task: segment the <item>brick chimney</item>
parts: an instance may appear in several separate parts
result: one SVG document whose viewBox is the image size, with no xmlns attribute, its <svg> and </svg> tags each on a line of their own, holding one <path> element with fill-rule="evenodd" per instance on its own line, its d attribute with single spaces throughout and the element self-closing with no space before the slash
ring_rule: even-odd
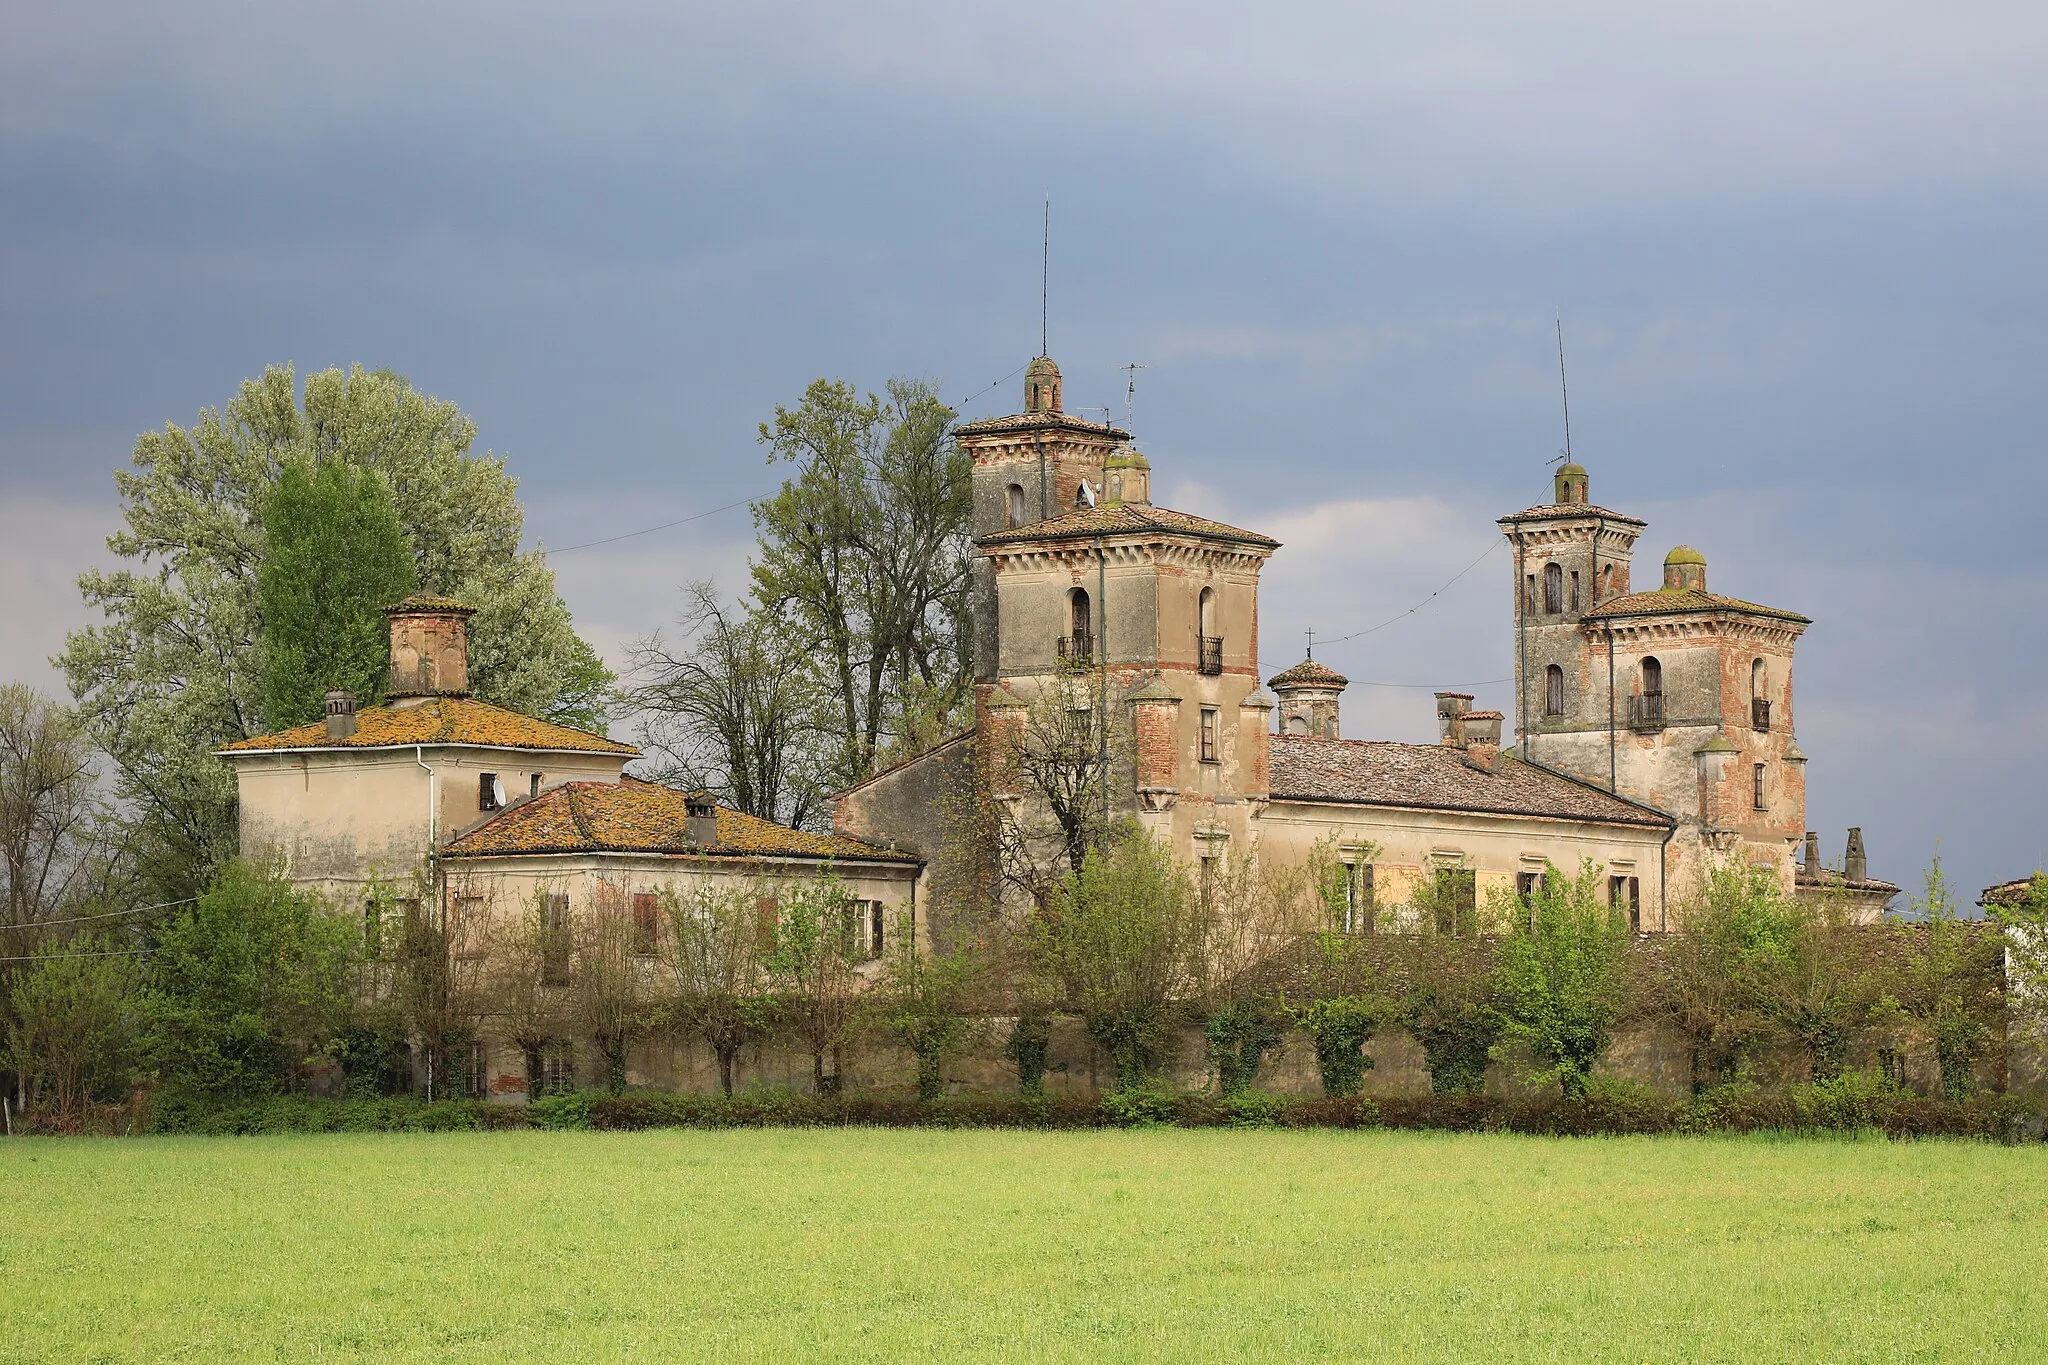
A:
<svg viewBox="0 0 2048 1365">
<path fill-rule="evenodd" d="M 1462 726 L 1466 765 L 1480 771 L 1493 773 L 1499 755 L 1503 717 L 1501 712 L 1489 711 L 1465 711 L 1459 718 Z"/>
<path fill-rule="evenodd" d="M 1448 747 L 1465 748 L 1465 735 L 1464 718 L 1469 711 L 1473 695 L 1450 692 L 1437 692 L 1436 697 L 1441 743 Z"/>
<path fill-rule="evenodd" d="M 716 803 L 705 793 L 691 793 L 686 798 L 686 838 L 697 847 L 709 847 L 717 844 Z"/>
<path fill-rule="evenodd" d="M 354 694 L 345 690 L 336 690 L 325 693 L 324 706 L 326 736 L 330 742 L 339 742 L 352 736 L 356 729 L 356 700 Z"/>
<path fill-rule="evenodd" d="M 390 655 L 388 695 L 394 699 L 468 696 L 467 661 L 467 621 L 475 609 L 451 599 L 417 595 L 385 609 L 390 621 Z"/>
<path fill-rule="evenodd" d="M 1819 849 L 1819 837 L 1817 831 L 1807 830 L 1804 837 L 1804 871 L 1809 878 L 1818 879 L 1822 867 Z"/>
<path fill-rule="evenodd" d="M 1850 881 L 1860 881 L 1868 879 L 1867 857 L 1860 827 L 1850 827 L 1844 861 L 1844 877 Z"/>
</svg>

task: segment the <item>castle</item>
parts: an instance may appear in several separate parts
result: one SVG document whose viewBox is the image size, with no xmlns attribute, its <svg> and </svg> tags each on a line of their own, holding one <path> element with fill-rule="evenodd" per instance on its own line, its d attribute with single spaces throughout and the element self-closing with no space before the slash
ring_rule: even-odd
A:
<svg viewBox="0 0 2048 1365">
<path fill-rule="evenodd" d="M 1309 657 L 1260 684 L 1258 576 L 1279 543 L 1263 535 L 1153 504 L 1150 463 L 1123 430 L 1066 413 L 1059 367 L 1043 355 L 1027 367 L 1023 412 L 961 426 L 957 439 L 973 460 L 976 715 L 972 732 L 843 793 L 834 810 L 840 833 L 935 854 L 947 836 L 938 795 L 976 782 L 973 753 L 1017 748 L 1024 714 L 1063 679 L 1089 672 L 1132 736 L 1111 803 L 1200 868 L 1257 852 L 1297 858 L 1327 839 L 1341 852 L 1354 924 L 1366 929 L 1429 881 L 1470 902 L 1529 888 L 1547 865 L 1573 871 L 1591 859 L 1635 930 L 1664 931 L 1693 879 L 1715 859 L 1769 867 L 1790 891 L 1836 890 L 1873 919 L 1898 888 L 1868 877 L 1855 831 L 1844 870 L 1825 869 L 1805 825 L 1805 762 L 1792 733 L 1792 658 L 1807 617 L 1708 592 L 1704 557 L 1682 545 L 1668 555 L 1660 588 L 1632 591 L 1630 559 L 1645 522 L 1592 503 L 1587 471 L 1573 463 L 1556 471 L 1552 500 L 1499 519 L 1514 553 L 1515 743 L 1503 746 L 1503 717 L 1456 693 L 1438 693 L 1439 744 L 1344 739 L 1339 708 L 1347 679 Z"/>
</svg>

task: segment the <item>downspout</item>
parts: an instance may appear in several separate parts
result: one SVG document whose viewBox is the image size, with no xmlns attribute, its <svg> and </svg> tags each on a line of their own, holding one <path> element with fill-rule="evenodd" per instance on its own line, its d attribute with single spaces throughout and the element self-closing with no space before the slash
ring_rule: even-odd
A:
<svg viewBox="0 0 2048 1365">
<path fill-rule="evenodd" d="M 1518 670 L 1517 686 L 1519 708 L 1518 721 L 1523 759 L 1527 759 L 1529 754 L 1528 715 L 1527 701 L 1526 618 L 1528 608 L 1524 578 L 1524 544 L 1518 532 L 1515 536 L 1516 552 L 1516 571 L 1513 589 L 1516 598 Z"/>
<path fill-rule="evenodd" d="M 1617 780 L 1615 670 L 1613 629 L 1611 623 L 1606 625 L 1609 681 L 1609 708 L 1610 794 L 1618 794 Z M 1593 545 L 1591 599 L 1596 609 L 1599 604 L 1599 581 L 1598 544 L 1605 531 L 1604 517 L 1597 521 L 1596 533 Z"/>
<path fill-rule="evenodd" d="M 1103 788 L 1103 811 L 1105 839 L 1112 817 L 1110 806 L 1110 777 L 1108 765 L 1108 711 L 1106 561 L 1102 534 L 1098 532 L 1096 539 L 1098 563 L 1098 594 L 1099 614 L 1098 639 L 1100 686 L 1099 744 L 1098 765 Z"/>
<path fill-rule="evenodd" d="M 439 881 L 438 850 L 438 812 L 435 770 L 424 762 L 422 746 L 416 745 L 416 764 L 428 774 L 429 838 L 427 864 L 433 916 L 445 926 L 442 903 L 443 895 Z M 434 1097 L 433 1046 L 425 1047 L 427 1070 L 427 1099 L 431 1103 Z M 444 941 L 443 952 L 448 948 Z"/>
<path fill-rule="evenodd" d="M 1040 481 L 1041 522 L 1050 520 L 1048 474 L 1042 435 L 1034 433 L 1034 442 L 1037 451 Z"/>
<path fill-rule="evenodd" d="M 1668 855 L 1668 846 L 1675 835 L 1677 826 L 1674 822 L 1667 830 L 1660 847 L 1659 904 L 1659 920 L 1660 932 L 1668 930 L 1668 904 L 1666 882 Z"/>
</svg>

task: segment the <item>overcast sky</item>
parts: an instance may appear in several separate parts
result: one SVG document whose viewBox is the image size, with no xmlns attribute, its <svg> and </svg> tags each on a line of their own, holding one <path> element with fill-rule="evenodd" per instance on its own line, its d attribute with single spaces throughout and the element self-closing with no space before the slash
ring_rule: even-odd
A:
<svg viewBox="0 0 2048 1365">
<path fill-rule="evenodd" d="M 522 481 L 535 541 L 563 548 L 761 494 L 773 484 L 754 426 L 820 374 L 878 387 L 893 373 L 930 377 L 971 416 L 1014 410 L 1038 335 L 1040 210 L 1052 196 L 1050 339 L 1071 407 L 1124 405 L 1123 363 L 1140 362 L 1134 422 L 1165 502 L 1280 536 L 1261 604 L 1266 672 L 1298 660 L 1305 627 L 1327 639 L 1382 623 L 1423 599 L 1498 541 L 1493 517 L 1545 499 L 1560 435 L 1553 314 L 1564 313 L 1575 447 L 1600 503 L 1647 518 L 1638 583 L 1682 540 L 1707 554 L 1711 587 L 1812 616 L 1797 658 L 1797 737 L 1809 757 L 1809 821 L 1838 860 L 1846 825 L 1864 825 L 1875 873 L 1911 885 L 1936 845 L 1969 891 L 2048 862 L 2042 432 L 2048 424 L 2048 6 L 1845 3 L 1361 5 L 655 5 L 37 5 L 11 0 L 0 19 L 0 675 L 57 687 L 45 659 L 83 618 L 72 581 L 119 516 L 109 475 L 143 428 L 190 421 L 268 363 L 389 366 L 467 409 Z M 1350 736 L 1430 738 L 1430 685 L 1460 684 L 1508 710 L 1510 568 L 1499 549 L 1411 618 L 1317 653 L 1359 682 L 1345 702 Z M 580 626 L 607 652 L 668 618 L 683 579 L 741 584 L 750 529 L 744 509 L 555 561 Z"/>
</svg>

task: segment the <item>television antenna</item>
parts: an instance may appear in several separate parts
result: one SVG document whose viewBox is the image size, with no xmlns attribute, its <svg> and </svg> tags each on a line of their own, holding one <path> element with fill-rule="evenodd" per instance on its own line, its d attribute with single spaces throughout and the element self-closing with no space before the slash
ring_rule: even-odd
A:
<svg viewBox="0 0 2048 1365">
<path fill-rule="evenodd" d="M 1560 387 L 1563 415 L 1564 449 L 1561 455 L 1562 460 L 1569 462 L 1572 458 L 1569 416 L 1568 388 L 1566 380 L 1565 355 L 1562 333 L 1560 308 L 1556 317 L 1556 330 L 1560 376 Z"/>
<path fill-rule="evenodd" d="M 1049 219 L 1050 199 L 1048 194 L 1045 199 L 1042 232 L 1041 313 L 1041 357 L 1048 355 L 1049 245 Z"/>
<path fill-rule="evenodd" d="M 1143 363 L 1132 362 L 1119 367 L 1127 373 L 1127 390 L 1126 401 L 1127 415 L 1126 430 L 1131 428 L 1135 388 L 1135 372 L 1150 368 Z"/>
</svg>

